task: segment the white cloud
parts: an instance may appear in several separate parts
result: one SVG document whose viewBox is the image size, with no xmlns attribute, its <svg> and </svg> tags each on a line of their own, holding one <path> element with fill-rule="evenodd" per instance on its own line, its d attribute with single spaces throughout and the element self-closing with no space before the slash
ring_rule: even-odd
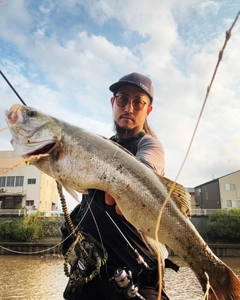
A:
<svg viewBox="0 0 240 300">
<path fill-rule="evenodd" d="M 209 14 L 209 13 L 214 15 L 218 15 L 216 14 L 218 13 L 221 6 L 221 3 L 220 2 L 212 1 L 205 1 L 201 3 L 200 4 L 200 12 L 202 15 Z"/>
<path fill-rule="evenodd" d="M 154 83 L 155 91 L 154 110 L 149 118 L 150 123 L 165 147 L 166 157 L 166 175 L 171 178 L 175 177 L 185 156 L 219 53 L 225 38 L 225 32 L 230 26 L 236 14 L 237 1 L 228 2 L 195 0 L 177 1 L 126 1 L 109 0 L 103 1 L 42 1 L 41 4 L 9 0 L 0 4 L 2 10 L 0 38 L 1 63 L 2 69 L 27 104 L 69 122 L 106 136 L 112 135 L 112 118 L 109 100 L 111 94 L 107 87 L 122 76 L 135 70 L 150 76 Z M 219 175 L 234 171 L 240 167 L 237 153 L 240 139 L 237 133 L 240 126 L 239 111 L 240 89 L 239 85 L 240 69 L 239 53 L 240 43 L 240 27 L 238 22 L 234 28 L 223 57 L 186 163 L 178 180 L 188 186 L 194 186 Z M 14 103 L 19 101 L 7 86 L 0 78 L 0 114 Z M 8 147 L 9 139 L 8 133 L 0 133 L 2 150 Z M 1 118 L 0 126 L 5 127 L 5 121 Z"/>
</svg>

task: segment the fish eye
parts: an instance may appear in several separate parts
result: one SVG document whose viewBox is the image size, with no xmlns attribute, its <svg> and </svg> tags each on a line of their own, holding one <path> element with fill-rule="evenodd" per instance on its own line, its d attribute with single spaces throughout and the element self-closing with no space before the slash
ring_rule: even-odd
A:
<svg viewBox="0 0 240 300">
<path fill-rule="evenodd" d="M 35 117 L 37 115 L 37 111 L 29 111 L 28 114 L 29 117 Z"/>
</svg>

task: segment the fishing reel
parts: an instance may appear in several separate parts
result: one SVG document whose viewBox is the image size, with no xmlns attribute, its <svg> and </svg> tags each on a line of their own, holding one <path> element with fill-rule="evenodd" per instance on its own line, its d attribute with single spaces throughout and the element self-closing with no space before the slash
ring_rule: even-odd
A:
<svg viewBox="0 0 240 300">
<path fill-rule="evenodd" d="M 132 272 L 126 268 L 119 268 L 114 272 L 113 277 L 109 280 L 112 281 L 115 285 L 115 286 L 120 293 L 124 293 L 127 298 L 130 299 L 136 297 L 137 297 L 142 300 L 146 300 L 145 298 L 141 296 L 138 292 L 138 288 L 137 284 L 134 284 L 133 281 L 132 276 Z"/>
</svg>

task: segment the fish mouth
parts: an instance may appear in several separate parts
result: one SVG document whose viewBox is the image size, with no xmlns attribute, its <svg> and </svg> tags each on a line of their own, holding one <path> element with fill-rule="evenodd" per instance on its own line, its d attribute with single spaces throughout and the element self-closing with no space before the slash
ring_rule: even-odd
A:
<svg viewBox="0 0 240 300">
<path fill-rule="evenodd" d="M 44 154 L 48 154 L 56 147 L 57 143 L 51 143 L 44 146 L 45 147 L 40 148 L 35 151 L 28 154 L 28 156 L 34 156 Z"/>
</svg>

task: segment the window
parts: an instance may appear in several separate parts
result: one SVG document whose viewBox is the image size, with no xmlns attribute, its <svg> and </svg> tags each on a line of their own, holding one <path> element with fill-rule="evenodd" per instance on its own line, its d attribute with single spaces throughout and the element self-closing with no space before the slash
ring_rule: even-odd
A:
<svg viewBox="0 0 240 300">
<path fill-rule="evenodd" d="M 11 186 L 23 186 L 24 176 L 6 176 L 8 177 L 2 176 L 4 177 L 0 177 L 0 187 Z"/>
<path fill-rule="evenodd" d="M 236 206 L 236 201 L 234 200 L 227 200 L 227 207 L 231 208 L 235 208 Z"/>
<path fill-rule="evenodd" d="M 235 190 L 235 184 L 229 183 L 230 184 L 225 184 L 225 188 L 227 191 L 231 191 Z"/>
<path fill-rule="evenodd" d="M 0 177 L 0 187 L 5 187 L 6 185 L 6 176 L 2 176 L 4 177 Z"/>
<path fill-rule="evenodd" d="M 23 184 L 24 176 L 16 176 L 15 186 L 23 186 Z"/>
<path fill-rule="evenodd" d="M 208 194 L 208 192 L 205 192 L 205 199 L 208 200 L 209 199 Z"/>
<path fill-rule="evenodd" d="M 200 196 L 201 194 L 201 188 L 197 188 L 196 191 L 196 196 Z"/>
<path fill-rule="evenodd" d="M 29 178 L 28 180 L 28 184 L 36 184 L 36 179 L 33 179 Z"/>
<path fill-rule="evenodd" d="M 26 200 L 26 206 L 33 206 L 34 204 L 34 200 Z"/>
<path fill-rule="evenodd" d="M 237 201 L 237 207 L 240 208 L 240 201 Z"/>
<path fill-rule="evenodd" d="M 15 176 L 7 176 L 7 181 L 6 186 L 14 186 L 15 178 Z"/>
</svg>

